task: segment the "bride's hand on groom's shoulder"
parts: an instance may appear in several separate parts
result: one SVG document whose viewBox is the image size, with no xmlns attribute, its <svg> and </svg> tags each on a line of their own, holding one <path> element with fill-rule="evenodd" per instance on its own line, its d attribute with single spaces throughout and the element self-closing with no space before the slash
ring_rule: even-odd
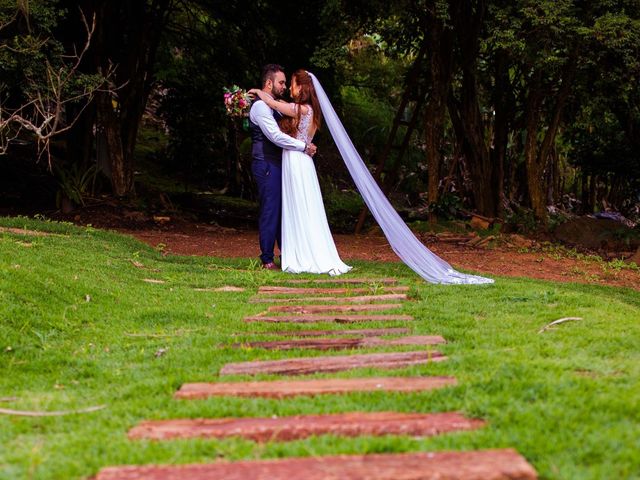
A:
<svg viewBox="0 0 640 480">
<path fill-rule="evenodd" d="M 257 98 L 261 98 L 261 90 L 256 88 L 253 88 L 247 91 L 247 93 L 252 97 L 252 100 L 254 100 Z"/>
</svg>

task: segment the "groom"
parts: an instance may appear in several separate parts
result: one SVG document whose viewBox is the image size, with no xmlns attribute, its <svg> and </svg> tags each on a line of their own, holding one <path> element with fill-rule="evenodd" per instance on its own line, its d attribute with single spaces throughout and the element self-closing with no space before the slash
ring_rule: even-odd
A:
<svg viewBox="0 0 640 480">
<path fill-rule="evenodd" d="M 278 266 L 274 262 L 274 248 L 276 241 L 281 249 L 281 210 L 282 198 L 281 175 L 282 149 L 303 151 L 313 157 L 317 147 L 313 144 L 307 144 L 284 133 L 279 128 L 277 122 L 281 117 L 280 113 L 273 110 L 258 98 L 253 103 L 250 112 L 250 132 L 252 140 L 252 171 L 257 185 L 260 204 L 259 225 L 259 240 L 261 252 L 260 258 L 264 269 L 277 270 Z M 282 98 L 286 90 L 286 79 L 282 66 L 274 64 L 269 64 L 262 68 L 262 91 L 276 99 Z"/>
</svg>

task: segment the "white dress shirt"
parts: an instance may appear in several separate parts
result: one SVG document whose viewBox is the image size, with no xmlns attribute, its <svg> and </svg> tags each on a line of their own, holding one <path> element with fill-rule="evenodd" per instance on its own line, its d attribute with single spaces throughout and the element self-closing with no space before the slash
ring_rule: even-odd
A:
<svg viewBox="0 0 640 480">
<path fill-rule="evenodd" d="M 250 110 L 250 118 L 252 122 L 259 126 L 264 135 L 274 144 L 283 149 L 299 151 L 303 152 L 306 148 L 305 142 L 294 138 L 282 132 L 279 127 L 273 115 L 273 111 L 263 100 L 254 101 Z"/>
</svg>

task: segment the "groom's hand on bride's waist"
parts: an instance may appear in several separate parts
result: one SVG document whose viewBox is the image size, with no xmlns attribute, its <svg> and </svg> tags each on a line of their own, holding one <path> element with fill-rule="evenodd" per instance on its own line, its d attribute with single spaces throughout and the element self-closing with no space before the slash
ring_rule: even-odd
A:
<svg viewBox="0 0 640 480">
<path fill-rule="evenodd" d="M 317 148 L 315 144 L 311 143 L 308 144 L 307 143 L 304 152 L 305 153 L 310 156 L 312 157 L 316 154 Z"/>
</svg>

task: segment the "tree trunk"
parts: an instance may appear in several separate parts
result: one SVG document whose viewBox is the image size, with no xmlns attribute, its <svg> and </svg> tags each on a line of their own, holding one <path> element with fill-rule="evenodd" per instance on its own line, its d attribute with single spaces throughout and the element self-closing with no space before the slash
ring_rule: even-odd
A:
<svg viewBox="0 0 640 480">
<path fill-rule="evenodd" d="M 589 189 L 589 196 L 590 214 L 596 209 L 597 203 L 597 175 L 592 174 L 590 178 Z"/>
<path fill-rule="evenodd" d="M 452 56 L 453 42 L 451 29 L 445 26 L 443 20 L 435 16 L 429 16 L 426 33 L 430 52 L 431 90 L 425 110 L 425 150 L 428 168 L 428 187 L 427 198 L 429 205 L 437 203 L 439 194 L 439 186 L 441 178 L 442 152 L 442 142 L 445 125 L 445 117 L 447 102 L 447 98 L 450 87 L 452 68 Z M 433 222 L 436 221 L 435 214 L 431 213 L 429 220 Z"/>
<path fill-rule="evenodd" d="M 171 0 L 133 1 L 118 0 L 85 1 L 85 12 L 89 17 L 94 11 L 97 18 L 97 26 L 92 47 L 94 63 L 93 68 L 103 73 L 109 71 L 110 67 L 116 67 L 109 82 L 114 93 L 101 95 L 97 99 L 97 130 L 102 133 L 110 160 L 112 188 L 115 196 L 126 196 L 134 194 L 134 150 L 139 128 L 153 82 L 153 70 L 156 53 L 164 26 L 172 4 Z"/>
<path fill-rule="evenodd" d="M 638 266 L 640 267 L 640 248 L 639 246 L 635 254 L 626 261 L 629 263 L 633 262 L 634 263 Z"/>
<path fill-rule="evenodd" d="M 522 181 L 527 176 L 519 175 L 519 171 L 522 167 L 522 165 L 516 161 L 515 161 L 505 163 L 505 167 L 506 187 L 505 185 L 507 202 L 511 204 L 518 201 L 520 195 L 523 189 L 522 186 L 527 183 Z M 523 151 L 522 139 L 522 135 L 514 135 L 512 150 L 519 153 Z"/>
<path fill-rule="evenodd" d="M 510 123 L 511 125 L 514 109 L 513 104 L 515 103 L 512 92 L 512 87 L 509 80 L 509 67 L 505 52 L 502 50 L 496 53 L 495 70 L 494 74 L 495 80 L 494 98 L 493 102 L 495 110 L 494 124 L 493 147 L 491 151 L 491 163 L 493 166 L 492 184 L 495 192 L 495 197 L 497 202 L 496 209 L 496 213 L 498 217 L 503 217 L 503 207 L 506 202 L 505 189 L 505 167 Z"/>
<path fill-rule="evenodd" d="M 477 88 L 475 82 L 475 75 L 468 71 L 463 74 L 462 100 L 458 101 L 452 93 L 449 97 L 449 111 L 457 138 L 466 159 L 471 176 L 472 192 L 476 208 L 483 216 L 494 217 L 497 213 L 497 201 L 496 196 L 499 192 L 495 191 L 492 184 L 494 178 L 490 154 L 484 139 L 484 124 L 478 106 Z"/>
<path fill-rule="evenodd" d="M 558 162 L 558 155 L 556 147 L 554 145 L 551 150 L 548 161 L 549 167 L 547 171 L 547 177 L 546 181 L 547 187 L 547 205 L 552 205 L 556 202 L 558 187 L 558 177 L 559 173 Z"/>
<path fill-rule="evenodd" d="M 125 60 L 127 68 L 129 83 L 123 88 L 121 118 L 124 155 L 132 160 L 139 128 L 154 81 L 153 72 L 156 55 L 172 2 L 171 0 L 153 0 L 148 6 L 146 2 L 125 2 L 125 15 L 131 18 L 131 35 L 135 46 Z"/>
<path fill-rule="evenodd" d="M 550 154 L 556 139 L 563 110 L 570 93 L 576 69 L 576 60 L 575 55 L 570 55 L 565 66 L 558 80 L 560 86 L 554 96 L 555 103 L 552 107 L 547 129 L 539 148 L 537 144 L 538 128 L 542 115 L 541 111 L 544 95 L 542 81 L 542 71 L 538 68 L 533 75 L 527 104 L 526 123 L 525 159 L 527 167 L 527 178 L 531 203 L 536 218 L 546 225 L 548 217 L 546 195 L 546 177 L 545 173 L 548 167 Z"/>
<path fill-rule="evenodd" d="M 495 189 L 494 183 L 497 177 L 494 173 L 487 141 L 485 137 L 485 124 L 480 109 L 480 100 L 477 83 L 477 68 L 480 45 L 481 32 L 487 9 L 487 1 L 477 0 L 473 4 L 473 8 L 469 9 L 469 2 L 461 1 L 451 2 L 451 12 L 460 48 L 460 60 L 463 74 L 459 101 L 453 94 L 449 94 L 449 110 L 457 137 L 466 158 L 471 173 L 473 186 L 472 190 L 477 210 L 483 215 L 490 217 L 496 216 L 498 203 L 496 196 L 500 194 Z"/>
<path fill-rule="evenodd" d="M 589 191 L 589 176 L 587 172 L 583 170 L 582 174 L 581 185 L 581 193 L 582 209 L 582 213 L 585 214 L 593 213 L 593 205 L 591 202 Z"/>
<path fill-rule="evenodd" d="M 525 125 L 526 137 L 524 147 L 524 152 L 528 191 L 530 204 L 534 212 L 535 217 L 545 223 L 547 218 L 545 189 L 544 166 L 539 161 L 537 137 L 541 114 L 541 109 L 543 97 L 541 79 L 543 73 L 539 70 L 534 73 L 534 77 L 530 85 L 525 117 Z"/>
<path fill-rule="evenodd" d="M 104 92 L 96 96 L 97 111 L 98 135 L 102 135 L 110 168 L 112 189 L 114 194 L 118 197 L 124 197 L 129 195 L 134 192 L 133 175 L 133 162 L 129 160 L 132 158 L 124 155 L 121 135 L 120 126 L 110 93 Z"/>
<path fill-rule="evenodd" d="M 620 174 L 616 173 L 611 180 L 611 186 L 607 200 L 609 204 L 615 206 L 616 210 L 619 210 L 622 203 L 624 199 L 621 194 L 622 190 L 622 178 Z"/>
</svg>

